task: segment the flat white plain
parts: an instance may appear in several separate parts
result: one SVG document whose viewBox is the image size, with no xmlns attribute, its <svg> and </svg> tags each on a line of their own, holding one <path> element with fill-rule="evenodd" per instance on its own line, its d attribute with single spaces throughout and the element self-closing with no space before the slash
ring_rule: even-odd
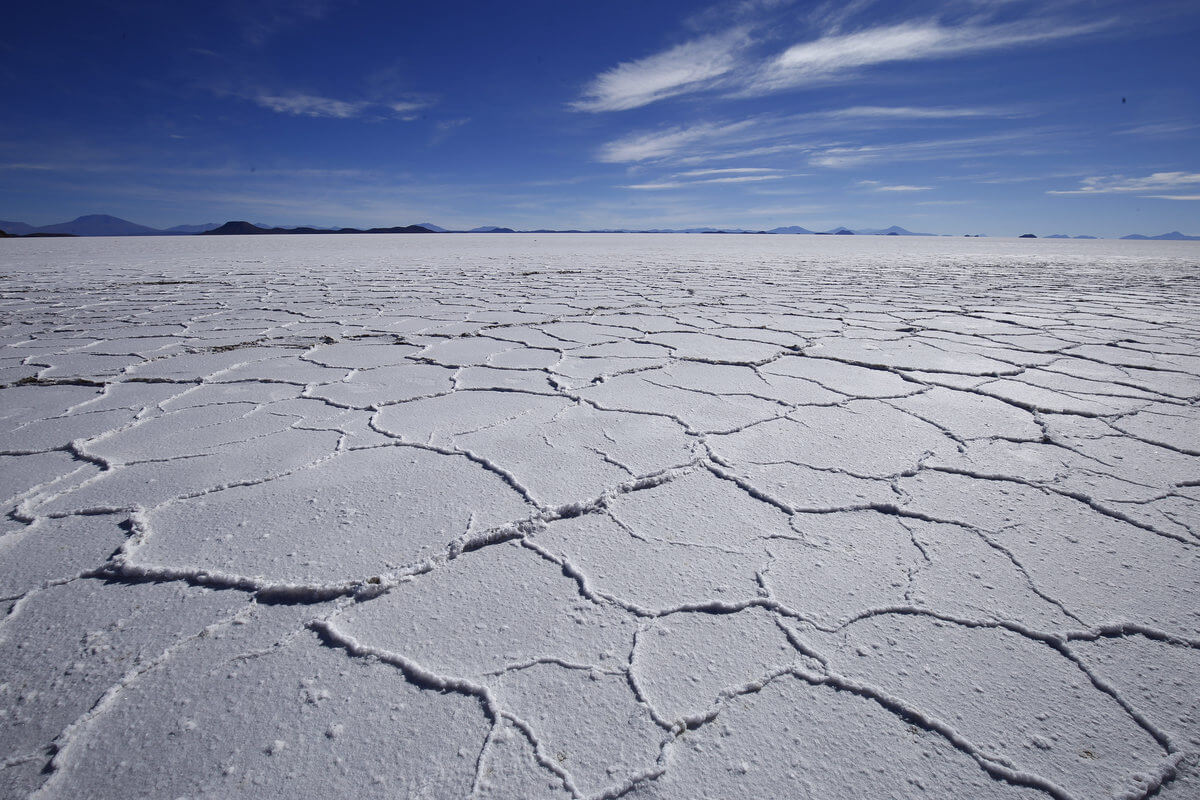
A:
<svg viewBox="0 0 1200 800">
<path fill-rule="evenodd" d="M 1190 798 L 1200 791 L 1200 248 L 1195 243 L 694 235 L 463 235 L 12 240 L 0 243 L 0 491 L 6 507 L 0 543 L 0 795 L 7 797 L 589 797 Z"/>
</svg>

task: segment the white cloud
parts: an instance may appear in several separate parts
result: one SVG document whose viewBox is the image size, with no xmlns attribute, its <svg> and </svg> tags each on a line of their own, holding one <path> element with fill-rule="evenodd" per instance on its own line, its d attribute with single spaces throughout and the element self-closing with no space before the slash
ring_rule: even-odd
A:
<svg viewBox="0 0 1200 800">
<path fill-rule="evenodd" d="M 816 118 L 839 119 L 943 119 L 1016 116 L 1022 113 L 1012 109 L 981 108 L 927 107 L 856 106 L 847 108 L 817 112 L 807 115 Z"/>
<path fill-rule="evenodd" d="M 753 183 L 782 179 L 783 175 L 743 175 L 739 176 L 729 176 L 686 181 L 666 181 L 627 185 L 621 188 L 644 190 L 657 190 L 678 188 L 709 184 L 730 184 Z M 719 172 L 719 170 L 712 171 L 698 171 L 702 172 Z M 690 173 L 680 173 L 681 177 Z"/>
<path fill-rule="evenodd" d="M 1028 22 L 985 26 L 969 25 L 950 27 L 935 23 L 907 23 L 870 29 L 854 33 L 828 36 L 792 46 L 768 62 L 747 84 L 746 92 L 760 93 L 838 79 L 863 68 L 891 62 L 940 59 L 1033 44 L 1092 33 L 1107 27 L 1110 23 L 1105 21 L 1071 26 L 1035 24 Z"/>
<path fill-rule="evenodd" d="M 299 116 L 320 117 L 346 119 L 357 116 L 367 107 L 367 103 L 346 101 L 306 94 L 293 93 L 285 95 L 275 95 L 261 94 L 252 98 L 257 104 L 272 111 Z"/>
<path fill-rule="evenodd" d="M 738 28 L 728 33 L 702 37 L 637 60 L 624 62 L 594 77 L 572 109 L 593 112 L 631 109 L 682 94 L 715 89 L 727 89 L 734 95 L 753 95 L 843 80 L 873 66 L 906 61 L 923 61 L 959 57 L 1083 36 L 1111 28 L 1113 20 L 1074 23 L 1042 17 L 998 24 L 967 23 L 947 25 L 935 20 L 906 22 L 843 33 L 841 23 L 823 25 L 823 36 L 793 45 L 771 56 L 751 56 L 754 50 L 761 51 L 778 33 L 768 25 Z M 870 106 L 856 110 L 869 115 Z M 924 116 L 938 116 L 935 109 Z M 904 116 L 899 108 L 892 114 Z"/>
<path fill-rule="evenodd" d="M 780 179 L 784 176 L 778 175 L 744 175 L 742 176 L 733 176 L 712 178 L 696 181 L 693 183 L 708 184 L 747 183 L 776 180 Z"/>
<path fill-rule="evenodd" d="M 280 113 L 306 117 L 348 119 L 358 117 L 373 109 L 377 111 L 387 108 L 405 120 L 415 119 L 414 112 L 430 106 L 430 102 L 422 100 L 403 100 L 381 103 L 366 101 L 348 101 L 296 92 L 281 94 L 258 93 L 249 98 L 262 107 Z"/>
<path fill-rule="evenodd" d="M 1142 178 L 1130 178 L 1123 176 L 1096 176 L 1083 178 L 1080 188 L 1072 190 L 1049 190 L 1047 194 L 1060 195 L 1089 195 L 1119 193 L 1137 193 L 1187 188 L 1200 186 L 1200 173 L 1174 172 L 1158 172 Z M 1169 199 L 1192 199 L 1188 195 L 1143 195 L 1149 197 L 1163 197 Z"/>
<path fill-rule="evenodd" d="M 1200 195 L 1141 195 L 1142 198 L 1171 200 L 1184 201 L 1195 201 L 1200 200 Z"/>
<path fill-rule="evenodd" d="M 769 168 L 720 168 L 718 169 L 708 169 L 692 170 L 679 173 L 680 176 L 688 176 L 688 177 L 726 174 L 747 173 L 769 173 L 778 172 L 781 170 Z"/>
<path fill-rule="evenodd" d="M 1200 128 L 1200 124 L 1185 122 L 1162 122 L 1137 126 L 1114 131 L 1120 135 L 1129 135 L 1150 137 L 1171 136 Z"/>
<path fill-rule="evenodd" d="M 813 163 L 823 166 L 841 166 L 887 157 L 885 149 L 876 147 L 854 147 L 827 141 L 831 134 L 842 138 L 850 130 L 869 130 L 892 126 L 894 120 L 946 119 L 964 117 L 1002 116 L 1017 113 L 1009 109 L 936 107 L 932 108 L 906 107 L 860 106 L 788 115 L 762 114 L 737 120 L 672 127 L 633 133 L 607 143 L 598 152 L 598 160 L 611 163 L 631 163 L 653 159 L 674 158 L 678 163 L 702 165 L 711 161 L 734 158 L 753 158 L 797 150 L 815 152 Z M 964 143 L 959 140 L 931 142 L 929 147 Z M 978 140 L 1013 138 L 1012 133 Z M 810 138 L 818 135 L 825 141 Z"/>
<path fill-rule="evenodd" d="M 406 117 L 416 112 L 429 107 L 432 103 L 425 101 L 397 101 L 386 104 L 390 109 L 398 114 Z"/>
<path fill-rule="evenodd" d="M 747 42 L 744 32 L 736 31 L 728 34 L 704 37 L 638 60 L 621 63 L 593 79 L 584 90 L 583 97 L 571 105 L 575 110 L 596 112 L 633 109 L 672 96 L 710 86 L 712 81 L 732 71 L 738 62 L 737 51 Z"/>
<path fill-rule="evenodd" d="M 927 186 L 903 185 L 888 185 L 876 180 L 862 180 L 857 182 L 857 185 L 870 191 L 879 192 L 915 192 L 932 190 L 933 187 Z"/>
<path fill-rule="evenodd" d="M 603 162 L 614 163 L 630 163 L 665 157 L 676 153 L 686 146 L 715 139 L 750 128 L 755 124 L 755 120 L 744 120 L 739 122 L 724 124 L 703 124 L 687 127 L 674 127 L 654 132 L 635 134 L 609 142 L 600 148 L 598 159 Z"/>
<path fill-rule="evenodd" d="M 909 141 L 886 145 L 840 146 L 815 150 L 809 157 L 809 164 L 830 168 L 847 168 L 870 162 L 887 162 L 933 160 L 964 157 L 994 156 L 1018 142 L 1035 140 L 1040 132 L 1027 130 L 1008 133 L 964 138 Z"/>
</svg>

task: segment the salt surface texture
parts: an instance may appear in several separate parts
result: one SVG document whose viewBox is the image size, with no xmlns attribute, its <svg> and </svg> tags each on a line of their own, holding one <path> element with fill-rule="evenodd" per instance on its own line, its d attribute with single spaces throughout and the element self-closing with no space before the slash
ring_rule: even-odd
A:
<svg viewBox="0 0 1200 800">
<path fill-rule="evenodd" d="M 0 797 L 72 797 L 905 798 L 1196 798 L 1200 776 L 1200 246 L 1173 242 L 1073 242 L 820 237 L 509 236 L 9 240 L 0 247 L 0 496 Z"/>
</svg>

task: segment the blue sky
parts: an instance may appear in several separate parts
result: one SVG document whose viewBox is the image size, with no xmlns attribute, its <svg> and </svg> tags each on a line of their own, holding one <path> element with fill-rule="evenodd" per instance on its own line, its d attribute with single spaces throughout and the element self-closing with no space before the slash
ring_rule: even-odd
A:
<svg viewBox="0 0 1200 800">
<path fill-rule="evenodd" d="M 422 3 L 308 0 L 218 0 L 214 2 L 24 3 L 6 10 L 0 42 L 0 218 L 47 225 L 86 213 L 109 213 L 154 226 L 246 219 L 274 224 L 388 225 L 430 221 L 452 228 L 494 224 L 516 227 L 881 227 L 892 224 L 945 233 L 1114 235 L 1200 229 L 1200 6 L 1193 2 L 966 0 L 826 3 L 748 0 L 711 4 L 649 0 Z"/>
</svg>

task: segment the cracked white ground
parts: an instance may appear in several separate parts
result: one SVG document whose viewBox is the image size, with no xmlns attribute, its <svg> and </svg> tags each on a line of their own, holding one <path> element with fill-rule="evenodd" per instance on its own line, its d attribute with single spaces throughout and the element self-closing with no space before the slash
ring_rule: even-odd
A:
<svg viewBox="0 0 1200 800">
<path fill-rule="evenodd" d="M 7 506 L 0 541 L 0 796 L 45 798 L 226 797 L 753 798 L 1198 798 L 1200 789 L 1200 249 L 1191 243 L 1012 241 L 827 237 L 522 235 L 31 240 L 1 242 L 0 491 Z"/>
</svg>

